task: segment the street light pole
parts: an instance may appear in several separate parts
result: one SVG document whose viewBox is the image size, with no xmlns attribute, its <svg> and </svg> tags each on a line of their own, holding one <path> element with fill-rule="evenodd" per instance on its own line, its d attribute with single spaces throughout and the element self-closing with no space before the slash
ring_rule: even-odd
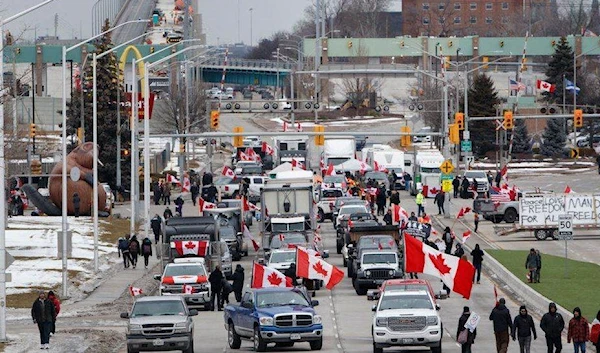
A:
<svg viewBox="0 0 600 353">
<path fill-rule="evenodd" d="M 276 90 L 276 94 L 277 94 L 280 87 L 280 70 L 279 66 L 280 52 L 280 48 L 278 47 L 276 51 L 277 59 L 277 70 L 276 83 L 277 87 Z M 282 97 L 278 95 L 278 99 L 280 97 Z"/>
<path fill-rule="evenodd" d="M 253 11 L 253 7 L 249 8 L 250 16 L 250 47 L 254 46 L 253 45 L 253 16 L 252 18 Z"/>
</svg>

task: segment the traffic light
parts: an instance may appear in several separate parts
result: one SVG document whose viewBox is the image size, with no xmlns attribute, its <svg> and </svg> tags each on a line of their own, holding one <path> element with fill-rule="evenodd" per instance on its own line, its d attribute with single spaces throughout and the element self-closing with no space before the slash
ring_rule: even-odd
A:
<svg viewBox="0 0 600 353">
<path fill-rule="evenodd" d="M 455 114 L 455 119 L 454 123 L 458 125 L 459 130 L 464 130 L 464 113 L 458 112 L 456 113 Z"/>
<path fill-rule="evenodd" d="M 32 123 L 30 124 L 29 125 L 29 134 L 30 138 L 35 138 L 36 136 L 36 124 Z"/>
<path fill-rule="evenodd" d="M 124 157 L 128 157 L 130 154 L 130 150 L 128 149 L 122 149 L 121 152 L 121 156 Z"/>
<path fill-rule="evenodd" d="M 449 127 L 449 139 L 451 143 L 456 145 L 460 144 L 460 132 L 458 124 L 450 124 Z"/>
<path fill-rule="evenodd" d="M 444 69 L 449 69 L 450 67 L 450 58 L 449 56 L 445 56 L 444 59 Z"/>
<path fill-rule="evenodd" d="M 149 49 L 149 51 L 151 54 L 155 52 L 155 50 L 154 46 L 151 46 Z"/>
<path fill-rule="evenodd" d="M 219 122 L 220 112 L 215 110 L 212 110 L 210 114 L 211 121 L 210 125 L 212 130 L 218 130 L 219 126 Z"/>
<path fill-rule="evenodd" d="M 485 56 L 482 59 L 482 60 L 484 64 L 482 65 L 482 69 L 487 70 L 489 68 L 488 63 L 489 61 L 489 57 Z"/>
<path fill-rule="evenodd" d="M 42 173 L 42 165 L 40 161 L 38 160 L 32 160 L 30 166 L 32 175 L 41 175 Z"/>
<path fill-rule="evenodd" d="M 180 153 L 184 154 L 186 152 L 186 148 L 185 143 L 180 142 L 179 146 L 180 150 Z"/>
<path fill-rule="evenodd" d="M 242 147 L 243 147 L 243 136 L 241 135 L 237 136 L 234 136 L 233 139 L 233 146 L 237 148 Z M 244 131 L 243 127 L 237 126 L 233 128 L 233 132 L 236 133 L 243 133 Z"/>
<path fill-rule="evenodd" d="M 403 147 L 409 147 L 411 144 L 411 136 L 409 135 L 402 135 L 400 139 L 400 145 Z M 401 126 L 401 133 L 404 133 L 409 134 L 411 131 L 410 127 L 408 126 Z"/>
<path fill-rule="evenodd" d="M 506 130 L 512 130 L 514 127 L 513 116 L 513 112 L 509 110 L 508 110 L 504 112 L 504 118 L 503 125 Z"/>
<path fill-rule="evenodd" d="M 574 127 L 579 128 L 583 126 L 583 110 L 581 109 L 575 109 L 574 112 L 574 119 L 573 123 Z"/>
<path fill-rule="evenodd" d="M 323 146 L 325 138 L 324 135 L 320 134 L 319 135 L 315 135 L 315 145 L 318 146 Z M 315 125 L 314 128 L 314 132 L 323 133 L 324 133 L 325 129 L 326 128 L 322 125 Z"/>
</svg>

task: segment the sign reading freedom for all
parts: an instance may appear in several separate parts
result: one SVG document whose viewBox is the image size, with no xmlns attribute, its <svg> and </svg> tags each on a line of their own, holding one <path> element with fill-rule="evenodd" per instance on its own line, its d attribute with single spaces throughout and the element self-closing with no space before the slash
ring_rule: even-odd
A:
<svg viewBox="0 0 600 353">
<path fill-rule="evenodd" d="M 586 194 L 549 194 L 547 195 L 532 195 L 521 198 L 520 203 L 520 224 L 526 226 L 538 226 L 557 225 L 559 221 L 559 216 L 567 214 L 573 216 L 573 225 L 600 225 L 600 195 Z"/>
</svg>

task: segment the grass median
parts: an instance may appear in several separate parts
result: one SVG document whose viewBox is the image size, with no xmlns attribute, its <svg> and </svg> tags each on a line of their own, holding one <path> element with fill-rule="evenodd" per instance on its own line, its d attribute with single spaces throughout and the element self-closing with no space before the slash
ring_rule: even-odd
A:
<svg viewBox="0 0 600 353">
<path fill-rule="evenodd" d="M 593 319 L 600 308 L 598 300 L 598 288 L 600 288 L 600 265 L 567 259 L 567 273 L 565 277 L 565 261 L 564 257 L 542 254 L 541 283 L 528 283 L 525 262 L 529 251 L 499 250 L 486 250 L 486 252 L 497 260 L 518 278 L 541 294 L 570 311 L 577 306 L 581 308 L 583 316 L 589 320 Z"/>
</svg>

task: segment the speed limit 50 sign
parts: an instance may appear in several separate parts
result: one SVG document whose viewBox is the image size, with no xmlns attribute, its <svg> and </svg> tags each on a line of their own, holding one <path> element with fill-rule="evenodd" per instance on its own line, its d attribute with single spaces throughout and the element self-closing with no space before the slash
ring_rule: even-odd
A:
<svg viewBox="0 0 600 353">
<path fill-rule="evenodd" d="M 559 225 L 558 230 L 559 234 L 559 239 L 568 240 L 573 239 L 573 216 L 569 214 L 565 214 L 563 215 L 559 215 L 558 219 L 559 221 Z"/>
</svg>

